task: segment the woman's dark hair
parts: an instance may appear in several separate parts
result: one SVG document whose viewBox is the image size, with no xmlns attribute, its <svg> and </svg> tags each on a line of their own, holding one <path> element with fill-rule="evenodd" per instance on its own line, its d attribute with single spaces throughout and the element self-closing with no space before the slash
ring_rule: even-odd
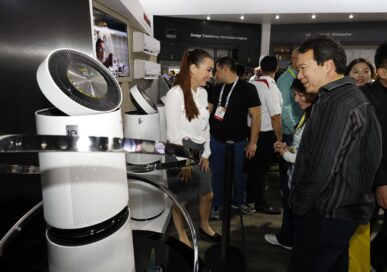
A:
<svg viewBox="0 0 387 272">
<path fill-rule="evenodd" d="M 113 54 L 111 53 L 110 52 L 107 58 L 103 63 L 103 64 L 106 68 L 110 68 L 108 67 L 113 66 Z"/>
<path fill-rule="evenodd" d="M 96 42 L 96 47 L 97 49 L 100 48 L 102 43 L 104 43 L 104 41 L 102 39 L 98 38 Z"/>
<path fill-rule="evenodd" d="M 310 93 L 306 92 L 306 90 L 304 86 L 298 78 L 297 78 L 293 80 L 291 87 L 292 90 L 299 93 L 303 94 L 303 95 L 308 103 L 313 103 L 316 98 L 319 95 L 316 93 Z"/>
<path fill-rule="evenodd" d="M 310 93 L 306 92 L 306 90 L 304 86 L 298 78 L 294 79 L 292 83 L 291 88 L 294 92 L 302 93 L 308 103 L 313 103 L 316 99 L 318 95 L 317 93 Z M 305 110 L 305 117 L 303 120 L 301 119 L 303 122 L 302 124 L 297 124 L 296 127 L 299 127 L 309 119 L 311 110 L 311 106 Z"/>
<path fill-rule="evenodd" d="M 294 79 L 291 85 L 291 90 L 296 91 L 300 93 L 306 93 L 306 89 L 305 88 L 301 82 L 297 77 L 296 79 Z"/>
<path fill-rule="evenodd" d="M 176 77 L 174 81 L 174 86 L 179 85 L 183 91 L 185 108 L 186 116 L 189 121 L 198 116 L 199 112 L 194 101 L 191 90 L 191 82 L 190 65 L 194 64 L 195 66 L 199 67 L 199 65 L 203 63 L 204 59 L 208 58 L 212 59 L 212 57 L 207 51 L 200 49 L 196 49 L 191 51 L 188 50 L 184 52 L 181 62 L 179 74 Z"/>
<path fill-rule="evenodd" d="M 102 49 L 102 44 L 104 44 L 104 41 L 102 39 L 98 38 L 96 42 L 96 56 L 98 60 L 103 61 L 104 57 L 104 53 Z"/>
<path fill-rule="evenodd" d="M 376 74 L 375 69 L 372 64 L 371 62 L 366 59 L 362 58 L 355 58 L 357 59 L 353 59 L 348 65 L 344 74 L 346 76 L 348 76 L 353 67 L 354 66 L 359 63 L 365 63 L 369 68 L 371 72 L 371 79 L 376 79 Z"/>
</svg>

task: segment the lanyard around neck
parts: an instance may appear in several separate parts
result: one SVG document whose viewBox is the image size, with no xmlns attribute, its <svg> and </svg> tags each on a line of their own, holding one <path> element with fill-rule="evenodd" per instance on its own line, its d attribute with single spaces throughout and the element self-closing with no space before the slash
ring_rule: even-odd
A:
<svg viewBox="0 0 387 272">
<path fill-rule="evenodd" d="M 227 108 L 229 101 L 231 95 L 239 79 L 239 77 L 237 77 L 230 90 L 229 94 L 227 95 L 226 102 L 224 107 Z M 225 86 L 225 84 L 223 84 L 219 98 L 218 102 L 218 106 L 221 106 L 221 103 L 224 90 Z"/>
<path fill-rule="evenodd" d="M 299 123 L 296 128 L 296 130 L 300 129 L 305 123 L 306 119 L 306 114 L 304 113 Z"/>
<path fill-rule="evenodd" d="M 287 70 L 290 74 L 291 74 L 294 79 L 298 76 L 294 73 L 294 72 L 289 66 Z"/>
</svg>

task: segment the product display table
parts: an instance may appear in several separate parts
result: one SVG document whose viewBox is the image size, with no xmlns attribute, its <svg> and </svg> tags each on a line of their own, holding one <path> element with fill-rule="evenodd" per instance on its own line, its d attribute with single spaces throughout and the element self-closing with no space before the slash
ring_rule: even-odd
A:
<svg viewBox="0 0 387 272">
<path fill-rule="evenodd" d="M 193 250 L 177 240 L 171 237 L 155 232 L 140 230 L 133 230 L 133 242 L 136 271 L 150 271 L 154 272 L 159 271 L 174 271 L 178 272 L 193 271 L 193 264 L 194 254 Z M 41 271 L 48 271 L 47 250 L 45 236 L 45 224 L 42 209 L 32 217 L 28 223 L 16 237 L 10 242 L 0 258 L 0 271 L 16 271 L 20 272 Z M 203 262 L 199 261 L 199 271 L 208 271 L 204 266 Z"/>
</svg>

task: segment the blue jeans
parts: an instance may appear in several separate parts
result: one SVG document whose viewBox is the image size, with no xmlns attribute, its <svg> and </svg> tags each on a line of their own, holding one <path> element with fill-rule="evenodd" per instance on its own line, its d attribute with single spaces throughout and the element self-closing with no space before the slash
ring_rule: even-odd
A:
<svg viewBox="0 0 387 272">
<path fill-rule="evenodd" d="M 214 197 L 213 200 L 213 205 L 218 208 L 223 206 L 224 185 L 225 181 L 225 172 L 226 144 L 218 141 L 213 137 L 211 136 L 210 146 L 211 150 L 210 165 L 212 173 L 212 184 Z M 247 144 L 247 140 L 234 143 L 234 175 L 232 203 L 236 205 L 239 205 L 245 202 L 246 175 L 243 170 L 243 168 L 245 157 L 245 149 Z"/>
</svg>

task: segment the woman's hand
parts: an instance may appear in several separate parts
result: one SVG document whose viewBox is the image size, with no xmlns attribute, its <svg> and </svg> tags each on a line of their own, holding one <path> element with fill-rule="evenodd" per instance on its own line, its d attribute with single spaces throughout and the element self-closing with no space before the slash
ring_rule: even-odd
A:
<svg viewBox="0 0 387 272">
<path fill-rule="evenodd" d="M 207 158 L 201 157 L 199 164 L 201 167 L 201 169 L 202 171 L 207 173 L 209 170 L 209 159 Z"/>
<path fill-rule="evenodd" d="M 275 151 L 279 153 L 282 157 L 284 153 L 289 150 L 288 145 L 287 147 L 286 143 L 285 143 L 278 141 L 274 144 L 274 147 Z"/>
<path fill-rule="evenodd" d="M 185 182 L 189 182 L 191 180 L 192 174 L 192 167 L 190 166 L 185 166 L 187 167 L 182 167 L 180 173 L 178 175 L 184 183 Z"/>
</svg>

